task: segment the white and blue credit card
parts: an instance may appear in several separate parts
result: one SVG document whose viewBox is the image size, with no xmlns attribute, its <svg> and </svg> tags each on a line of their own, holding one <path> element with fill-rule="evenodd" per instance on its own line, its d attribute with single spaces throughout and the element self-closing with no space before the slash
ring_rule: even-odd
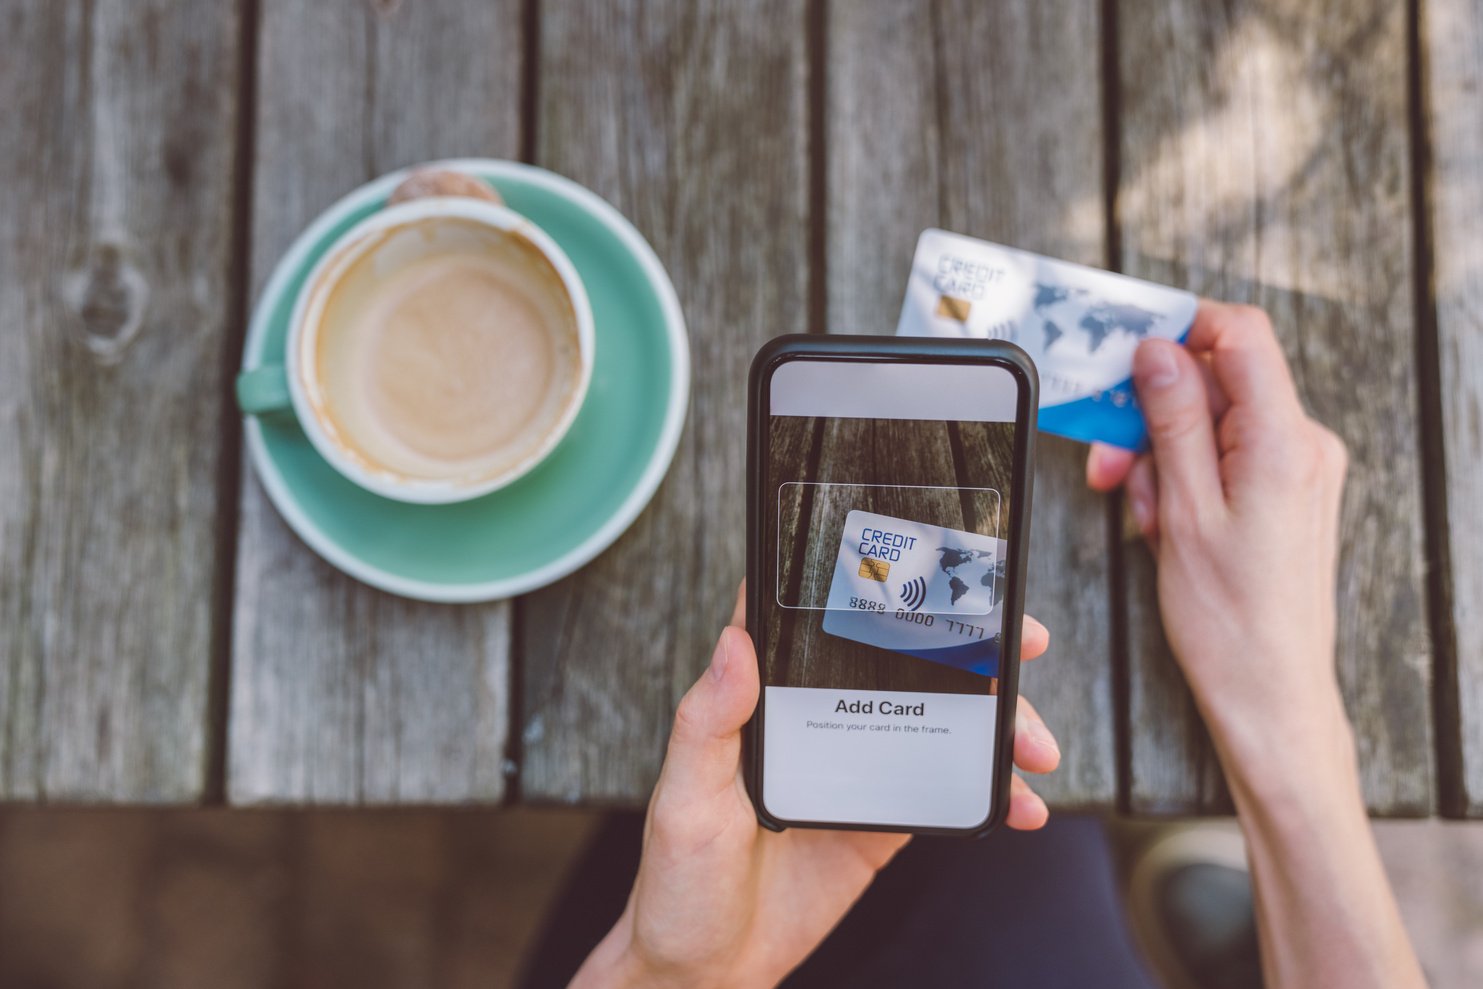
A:
<svg viewBox="0 0 1483 989">
<path fill-rule="evenodd" d="M 988 676 L 997 676 L 1006 544 L 994 537 L 858 510 L 848 512 L 834 568 L 822 628 L 828 634 Z"/>
<path fill-rule="evenodd" d="M 1132 355 L 1141 339 L 1156 337 L 1183 342 L 1192 324 L 1198 300 L 1192 293 L 935 229 L 927 229 L 919 238 L 896 334 L 907 336 L 973 337 L 1009 340 L 1025 350 L 1037 365 L 1040 379 L 1039 429 L 1088 443 L 1095 440 L 1135 450 L 1147 447 L 1146 427 L 1132 385 Z"/>
</svg>

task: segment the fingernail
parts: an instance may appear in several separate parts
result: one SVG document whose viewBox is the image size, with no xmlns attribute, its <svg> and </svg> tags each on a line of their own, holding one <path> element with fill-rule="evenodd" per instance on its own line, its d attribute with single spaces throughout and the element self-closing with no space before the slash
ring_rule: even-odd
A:
<svg viewBox="0 0 1483 989">
<path fill-rule="evenodd" d="M 1157 389 L 1167 388 L 1175 383 L 1179 377 L 1179 367 L 1173 352 L 1174 344 L 1163 342 L 1151 342 L 1140 347 L 1135 355 L 1135 373 L 1140 385 Z"/>
<path fill-rule="evenodd" d="M 729 651 L 727 647 L 727 632 L 723 631 L 718 641 L 709 669 L 709 673 L 714 680 L 721 681 L 724 677 L 729 658 Z"/>
</svg>

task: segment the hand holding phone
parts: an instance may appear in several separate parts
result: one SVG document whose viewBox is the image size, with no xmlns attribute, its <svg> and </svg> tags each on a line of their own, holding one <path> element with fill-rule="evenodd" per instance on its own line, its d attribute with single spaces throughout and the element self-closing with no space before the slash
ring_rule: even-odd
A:
<svg viewBox="0 0 1483 989">
<path fill-rule="evenodd" d="M 745 584 L 708 667 L 683 699 L 677 712 L 663 769 L 649 807 L 638 877 L 622 916 L 573 979 L 572 986 L 627 985 L 701 987 L 720 984 L 775 985 L 817 946 L 909 836 L 866 829 L 765 831 L 743 778 L 744 731 L 759 704 L 762 669 L 749 627 L 770 635 L 770 622 L 758 619 L 756 583 Z M 1021 619 L 1019 583 L 1009 578 L 1021 570 L 1029 465 L 1027 408 L 1033 411 L 1033 379 L 1006 372 L 1017 381 L 1006 406 L 1003 393 L 994 399 L 997 421 L 1013 433 L 999 508 L 1005 528 L 994 531 L 987 515 L 967 526 L 945 515 L 917 518 L 920 525 L 941 525 L 969 538 L 943 545 L 974 554 L 970 560 L 944 559 L 954 573 L 913 587 L 921 602 L 913 614 L 936 615 L 937 595 L 954 596 L 953 576 L 970 585 L 957 601 L 964 607 L 998 609 L 993 635 L 971 635 L 950 663 L 912 660 L 972 686 L 974 697 L 1011 697 L 1019 660 L 1032 660 L 1047 649 L 1049 632 L 1032 618 Z M 1047 819 L 1046 806 L 1009 764 L 1031 773 L 1051 772 L 1059 762 L 1059 747 L 1032 707 L 1024 701 L 992 725 L 993 751 L 973 753 L 980 773 L 994 759 L 990 791 L 972 793 L 987 818 L 1024 831 L 1041 827 Z M 870 551 L 853 563 L 855 572 L 882 573 L 878 560 L 897 569 L 908 554 L 903 539 L 929 539 L 939 531 L 871 525 Z M 944 345 L 1002 368 L 1007 352 L 959 342 Z M 909 521 L 904 505 L 884 501 L 851 507 Z M 971 505 L 993 506 L 996 500 L 982 491 L 957 495 L 960 514 Z M 849 548 L 842 522 L 822 545 Z M 867 341 L 905 354 L 921 342 Z M 798 346 L 783 339 L 763 352 L 776 355 Z M 891 702 L 908 708 L 925 702 L 897 693 Z M 749 525 L 759 502 L 756 483 L 750 485 Z M 864 395 L 875 387 L 868 374 L 854 376 Z M 892 456 L 922 458 L 928 451 L 897 448 Z M 934 494 L 936 509 L 947 513 L 952 498 Z M 984 434 L 971 429 L 959 436 L 975 444 Z M 839 635 L 850 649 L 876 648 Z M 998 677 L 997 693 L 989 692 L 988 680 Z M 827 601 L 831 588 L 813 589 Z M 996 637 L 992 653 L 981 644 Z M 849 631 L 868 638 L 870 629 Z M 991 571 L 993 587 L 981 583 Z M 987 446 L 971 455 L 989 456 Z"/>
<path fill-rule="evenodd" d="M 909 837 L 903 834 L 796 829 L 775 833 L 762 829 L 741 779 L 742 730 L 756 706 L 759 690 L 757 657 L 744 627 L 744 588 L 710 663 L 680 703 L 664 765 L 649 809 L 638 876 L 621 918 L 583 965 L 572 986 L 646 986 L 774 985 L 811 953 Z M 1042 773 L 1055 769 L 1059 756 L 1055 742 L 1032 708 L 1020 704 L 1014 763 L 1025 772 Z M 1045 824 L 1047 809 L 1022 778 L 1014 776 L 1006 824 L 1013 829 L 1033 830 Z M 1031 660 L 1045 652 L 1049 636 L 1044 626 L 1026 618 L 1020 659 Z"/>
</svg>

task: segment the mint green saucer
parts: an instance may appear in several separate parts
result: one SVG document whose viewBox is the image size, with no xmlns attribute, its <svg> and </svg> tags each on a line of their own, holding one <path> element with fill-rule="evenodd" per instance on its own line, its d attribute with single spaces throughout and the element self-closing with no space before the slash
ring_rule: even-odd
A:
<svg viewBox="0 0 1483 989">
<path fill-rule="evenodd" d="M 689 357 L 683 317 L 672 285 L 649 244 L 610 204 L 578 184 L 542 169 L 507 161 L 468 159 L 434 164 L 480 176 L 495 186 L 509 207 L 536 223 L 561 246 L 577 269 L 590 298 L 595 324 L 595 360 L 590 388 L 571 430 L 545 461 L 512 485 L 468 502 L 438 506 L 406 504 L 372 494 L 344 478 L 320 457 L 290 412 L 244 419 L 251 460 L 273 503 L 297 534 L 332 565 L 369 584 L 409 598 L 448 602 L 488 601 L 530 591 L 566 576 L 612 544 L 650 500 L 674 455 L 685 415 L 689 381 Z M 345 230 L 381 207 L 406 171 L 381 177 L 338 201 L 304 231 L 276 267 L 252 316 L 242 369 L 281 362 L 296 294 L 314 263 Z"/>
</svg>

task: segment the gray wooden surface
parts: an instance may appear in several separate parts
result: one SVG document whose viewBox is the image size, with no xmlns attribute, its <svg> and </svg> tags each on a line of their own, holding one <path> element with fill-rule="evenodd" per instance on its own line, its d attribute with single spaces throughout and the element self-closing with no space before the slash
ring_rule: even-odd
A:
<svg viewBox="0 0 1483 989">
<path fill-rule="evenodd" d="M 242 0 L 238 4 L 0 0 L 0 524 L 0 799 L 267 803 L 642 802 L 657 769 L 673 704 L 705 662 L 742 571 L 744 375 L 755 346 L 779 332 L 891 332 L 917 232 L 932 224 L 1267 306 L 1282 333 L 1308 404 L 1348 439 L 1353 457 L 1343 533 L 1340 675 L 1357 734 L 1370 809 L 1380 814 L 1483 813 L 1483 378 L 1483 290 L 1479 0 L 1424 0 L 1413 59 L 1405 5 L 1356 0 L 1328 4 L 1127 0 L 1104 4 L 758 0 L 721 4 L 499 0 Z M 221 408 L 248 306 L 289 241 L 325 206 L 364 180 L 409 162 L 456 155 L 524 156 L 591 186 L 636 222 L 672 273 L 689 325 L 696 377 L 681 452 L 654 502 L 616 546 L 574 577 L 511 604 L 431 607 L 371 591 L 321 562 L 285 528 L 242 459 L 235 419 Z M 1057 805 L 1120 806 L 1144 814 L 1225 807 L 1219 770 L 1158 630 L 1144 550 L 1121 536 L 1117 509 L 1082 488 L 1082 447 L 1045 439 L 1037 479 L 1029 609 L 1053 628 L 1052 653 L 1026 670 L 1024 689 L 1063 737 L 1064 768 L 1043 787 Z"/>
<path fill-rule="evenodd" d="M 613 548 L 576 575 L 522 600 L 518 608 L 523 681 L 521 793 L 536 800 L 641 802 L 657 773 L 674 704 L 708 661 L 718 630 L 730 614 L 743 571 L 745 380 L 752 353 L 771 335 L 807 330 L 809 206 L 807 198 L 805 5 L 799 0 L 758 0 L 698 5 L 688 1 L 598 3 L 566 0 L 542 4 L 540 111 L 537 163 L 569 175 L 610 200 L 648 236 L 675 283 L 690 330 L 693 370 L 690 414 L 675 462 L 652 504 Z"/>
<path fill-rule="evenodd" d="M 1324 4 L 1209 4 L 1194 0 L 1133 0 L 1119 9 L 1121 125 L 1117 213 L 1124 270 L 1218 297 L 1261 304 L 1272 316 L 1309 409 L 1347 440 L 1351 460 L 1341 532 L 1338 674 L 1356 733 L 1365 797 L 1377 813 L 1425 813 L 1433 806 L 1432 659 L 1427 611 L 1418 410 L 1405 8 L 1382 0 Z M 1131 764 L 1128 785 L 1134 810 L 1186 810 L 1222 805 L 1219 782 L 1186 690 L 1166 656 L 1141 551 L 1136 551 L 1129 599 Z"/>
<path fill-rule="evenodd" d="M 243 473 L 233 629 L 227 788 L 233 802 L 419 803 L 499 800 L 504 791 L 503 762 L 508 729 L 510 604 L 451 606 L 414 603 L 361 585 L 317 558 L 288 530 L 247 468 Z M 519 152 L 523 50 L 519 1 L 435 0 L 403 4 L 369 4 L 355 0 L 264 0 L 260 12 L 253 175 L 251 283 L 256 296 L 281 253 L 307 221 L 353 187 L 386 171 L 427 158 L 466 155 L 512 157 Z"/>
<path fill-rule="evenodd" d="M 90 5 L 9 1 L 0 11 L 0 345 L 0 798 L 185 802 L 201 797 L 209 742 L 208 693 L 214 629 L 218 521 L 217 476 L 221 455 L 224 352 L 231 320 L 239 31 L 235 4 L 104 1 Z"/>
<path fill-rule="evenodd" d="M 1483 337 L 1483 141 L 1483 3 L 1478 0 L 1428 0 L 1425 22 L 1429 138 L 1433 165 L 1431 187 L 1432 258 L 1440 372 L 1440 436 L 1445 440 L 1446 516 L 1441 545 L 1449 549 L 1450 609 L 1442 614 L 1449 627 L 1438 645 L 1451 649 L 1456 664 L 1443 686 L 1442 698 L 1455 697 L 1458 709 L 1445 711 L 1444 719 L 1453 736 L 1442 741 L 1456 750 L 1443 758 L 1457 758 L 1457 801 L 1471 816 L 1483 816 Z"/>
</svg>

